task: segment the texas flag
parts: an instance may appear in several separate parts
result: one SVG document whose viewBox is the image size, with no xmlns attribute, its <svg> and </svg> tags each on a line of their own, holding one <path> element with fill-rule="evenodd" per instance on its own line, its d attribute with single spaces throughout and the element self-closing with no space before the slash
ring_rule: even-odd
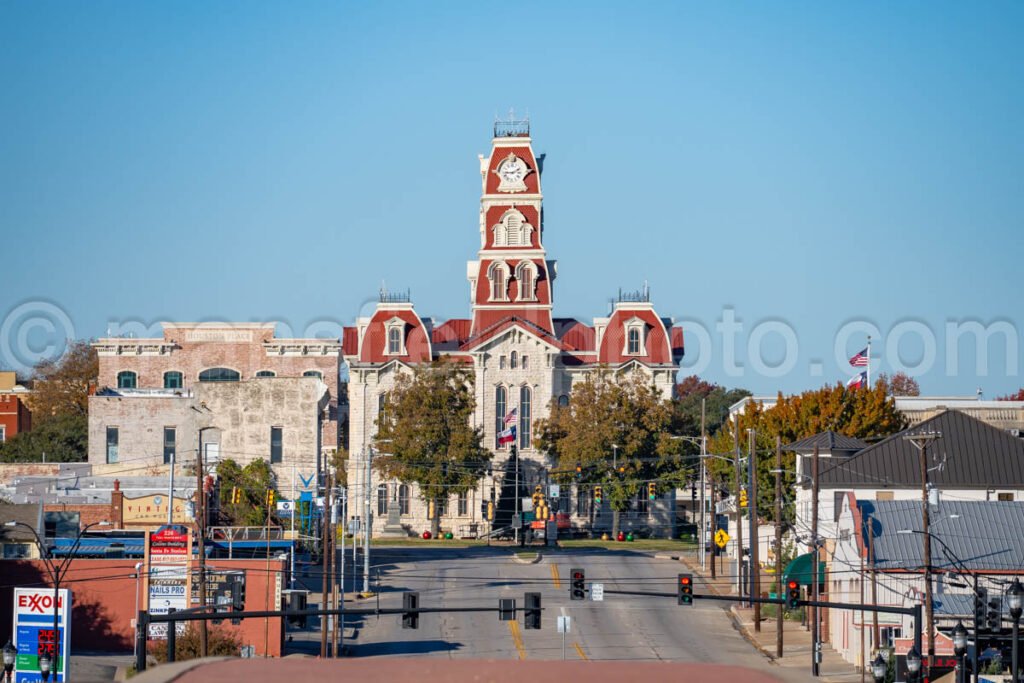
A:
<svg viewBox="0 0 1024 683">
<path fill-rule="evenodd" d="M 850 379 L 847 383 L 847 387 L 852 388 L 861 388 L 867 385 L 867 371 L 862 371 Z"/>
<path fill-rule="evenodd" d="M 856 367 L 865 367 L 869 365 L 869 351 L 867 347 L 853 356 L 849 360 L 850 365 Z"/>
<path fill-rule="evenodd" d="M 498 445 L 504 445 L 515 442 L 516 432 L 517 408 L 513 408 L 505 417 L 503 421 L 504 430 L 499 433 L 498 438 Z"/>
</svg>

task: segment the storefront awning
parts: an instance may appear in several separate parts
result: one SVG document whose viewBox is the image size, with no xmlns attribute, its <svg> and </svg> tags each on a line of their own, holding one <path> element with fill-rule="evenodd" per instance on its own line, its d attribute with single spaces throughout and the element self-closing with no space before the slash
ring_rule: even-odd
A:
<svg viewBox="0 0 1024 683">
<path fill-rule="evenodd" d="M 785 581 L 794 580 L 802 585 L 811 585 L 812 579 L 813 553 L 807 553 L 798 556 L 788 564 L 784 573 Z M 825 563 L 819 560 L 819 584 L 825 583 Z"/>
</svg>

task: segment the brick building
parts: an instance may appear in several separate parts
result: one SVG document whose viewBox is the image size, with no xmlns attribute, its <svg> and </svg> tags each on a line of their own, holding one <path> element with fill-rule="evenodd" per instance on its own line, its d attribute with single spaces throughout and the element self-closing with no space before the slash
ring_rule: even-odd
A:
<svg viewBox="0 0 1024 683">
<path fill-rule="evenodd" d="M 31 429 L 31 413 L 25 401 L 30 392 L 27 388 L 17 383 L 15 371 L 0 371 L 0 443 L 20 433 Z"/>
<path fill-rule="evenodd" d="M 156 474 L 173 459 L 180 463 L 193 460 L 201 447 L 205 461 L 214 465 L 219 458 L 230 458 L 242 464 L 258 459 L 269 460 L 282 487 L 291 487 L 293 474 L 309 477 L 321 470 L 324 456 L 337 449 L 343 416 L 338 407 L 340 343 L 336 340 L 275 338 L 273 323 L 163 323 L 164 337 L 156 339 L 110 338 L 95 341 L 99 359 L 99 391 L 89 399 L 89 458 L 94 474 Z"/>
<path fill-rule="evenodd" d="M 471 317 L 438 323 L 419 316 L 408 296 L 382 293 L 374 312 L 343 332 L 343 356 L 349 367 L 350 458 L 348 471 L 350 510 L 362 511 L 367 487 L 373 492 L 374 531 L 381 531 L 387 522 L 388 501 L 398 500 L 402 525 L 412 532 L 427 526 L 427 508 L 410 483 L 379 480 L 377 472 L 371 472 L 372 486 L 366 487 L 367 454 L 376 432 L 378 419 L 397 376 L 412 367 L 444 356 L 471 366 L 475 374 L 476 412 L 473 422 L 484 431 L 484 443 L 495 452 L 494 470 L 500 473 L 510 452 L 508 445 L 498 445 L 498 434 L 510 423 L 516 424 L 523 483 L 528 489 L 546 480 L 546 454 L 537 449 L 532 436 L 535 420 L 546 416 L 552 402 L 568 403 L 573 384 L 599 368 L 609 368 L 618 374 L 641 373 L 669 398 L 683 352 L 683 330 L 656 313 L 647 289 L 617 295 L 608 315 L 588 321 L 553 316 L 557 262 L 548 258 L 544 243 L 545 229 L 541 185 L 543 157 L 534 154 L 527 121 L 496 123 L 490 156 L 478 158 L 482 187 L 479 215 L 477 259 L 467 262 Z M 496 484 L 492 478 L 475 491 L 442 502 L 442 527 L 455 530 L 480 519 L 481 501 Z M 577 521 L 589 523 L 593 513 L 589 487 L 562 487 L 561 510 L 570 509 Z M 665 525 L 674 501 L 665 498 L 648 507 L 646 497 L 638 505 L 637 526 Z"/>
</svg>

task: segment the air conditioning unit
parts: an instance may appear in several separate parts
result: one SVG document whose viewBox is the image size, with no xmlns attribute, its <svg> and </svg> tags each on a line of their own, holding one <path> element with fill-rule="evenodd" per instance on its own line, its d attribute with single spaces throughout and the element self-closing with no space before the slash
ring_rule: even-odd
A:
<svg viewBox="0 0 1024 683">
<path fill-rule="evenodd" d="M 1021 430 L 1017 428 L 1012 428 L 1008 430 L 1009 432 L 1012 436 L 1020 438 L 1021 436 Z"/>
</svg>

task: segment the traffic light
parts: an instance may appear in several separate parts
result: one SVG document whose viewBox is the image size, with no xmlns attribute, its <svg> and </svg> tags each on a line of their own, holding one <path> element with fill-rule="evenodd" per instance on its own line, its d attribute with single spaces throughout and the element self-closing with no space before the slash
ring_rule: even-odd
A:
<svg viewBox="0 0 1024 683">
<path fill-rule="evenodd" d="M 242 493 L 240 488 L 236 486 L 232 488 L 231 499 L 231 503 L 236 505 L 241 503 L 242 499 Z"/>
<path fill-rule="evenodd" d="M 570 571 L 571 577 L 570 596 L 571 600 L 586 600 L 585 575 L 583 568 L 572 568 Z"/>
<path fill-rule="evenodd" d="M 617 470 L 618 473 L 621 479 L 624 477 L 626 472 L 626 468 L 625 464 L 619 464 Z"/>
<path fill-rule="evenodd" d="M 746 489 L 741 489 L 739 497 L 739 505 L 742 509 L 748 507 L 748 500 L 747 493 Z"/>
<path fill-rule="evenodd" d="M 594 487 L 594 493 L 593 495 L 595 504 L 599 506 L 602 504 L 603 496 L 602 488 L 599 484 Z"/>
<path fill-rule="evenodd" d="M 695 485 L 691 487 L 691 501 L 696 501 L 697 497 L 697 490 Z"/>
<path fill-rule="evenodd" d="M 979 587 L 975 593 L 974 598 L 974 612 L 975 628 L 980 629 L 986 628 L 987 623 L 987 614 L 988 592 L 987 588 Z"/>
<path fill-rule="evenodd" d="M 582 478 L 583 470 L 581 463 L 577 463 L 575 467 L 575 474 L 578 481 Z"/>
<path fill-rule="evenodd" d="M 648 496 L 648 500 L 652 501 L 656 500 L 657 496 L 657 483 L 652 481 L 647 483 Z"/>
<path fill-rule="evenodd" d="M 692 605 L 693 601 L 693 585 L 692 574 L 678 574 L 677 597 L 677 601 L 679 605 Z"/>
<path fill-rule="evenodd" d="M 499 601 L 499 621 L 515 621 L 515 599 L 505 598 L 501 598 Z"/>
<path fill-rule="evenodd" d="M 798 603 L 800 599 L 800 590 L 798 582 L 792 579 L 787 582 L 787 598 L 786 607 L 789 609 L 795 609 L 798 607 Z"/>
<path fill-rule="evenodd" d="M 232 611 L 244 611 L 245 595 L 245 586 L 243 582 L 236 580 L 230 584 L 231 604 Z"/>
<path fill-rule="evenodd" d="M 1000 631 L 1002 627 L 1002 601 L 1001 596 L 988 601 L 987 605 L 989 609 L 987 613 L 987 626 L 989 630 L 996 631 Z"/>
<path fill-rule="evenodd" d="M 541 629 L 541 610 L 542 600 L 541 593 L 537 592 L 528 592 L 525 595 L 524 629 Z"/>
<path fill-rule="evenodd" d="M 495 514 L 495 506 L 493 501 L 487 501 L 486 517 L 489 522 L 493 522 Z"/>
<path fill-rule="evenodd" d="M 408 591 L 403 593 L 403 605 L 402 624 L 402 629 L 418 629 L 419 614 L 417 610 L 419 607 L 419 592 Z"/>
<path fill-rule="evenodd" d="M 266 495 L 266 502 L 268 507 L 274 506 L 276 498 L 275 491 L 272 489 L 268 489 Z"/>
</svg>

